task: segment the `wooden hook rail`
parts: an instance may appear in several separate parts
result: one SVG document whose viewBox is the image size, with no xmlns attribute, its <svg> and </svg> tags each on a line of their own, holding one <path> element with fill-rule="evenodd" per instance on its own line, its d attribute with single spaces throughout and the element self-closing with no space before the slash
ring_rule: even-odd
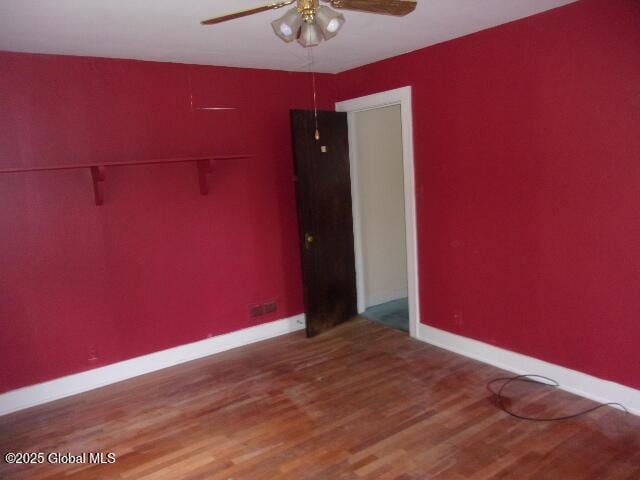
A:
<svg viewBox="0 0 640 480">
<path fill-rule="evenodd" d="M 237 154 L 233 155 L 217 155 L 194 157 L 189 157 L 116 162 L 72 164 L 36 167 L 8 168 L 0 169 L 0 174 L 46 171 L 80 169 L 89 169 L 93 186 L 95 204 L 99 206 L 104 203 L 104 185 L 106 177 L 106 169 L 111 167 L 141 165 L 165 164 L 176 163 L 195 163 L 197 168 L 199 188 L 201 194 L 206 196 L 209 192 L 209 176 L 212 172 L 212 167 L 211 162 L 221 160 L 231 160 L 249 158 L 255 156 L 250 154 Z"/>
</svg>

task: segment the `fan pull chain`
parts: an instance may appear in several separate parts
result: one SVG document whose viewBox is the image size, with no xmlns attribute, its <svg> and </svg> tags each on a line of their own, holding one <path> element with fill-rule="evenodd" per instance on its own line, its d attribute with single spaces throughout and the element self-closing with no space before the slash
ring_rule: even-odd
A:
<svg viewBox="0 0 640 480">
<path fill-rule="evenodd" d="M 312 79 L 313 100 L 315 128 L 314 137 L 316 141 L 320 141 L 320 135 L 318 123 L 317 97 L 316 84 L 314 68 L 314 62 L 312 50 L 311 48 L 308 49 L 309 63 L 309 68 L 311 73 Z"/>
<path fill-rule="evenodd" d="M 315 80 L 315 74 L 316 73 L 312 72 L 313 94 L 314 109 L 315 131 L 315 140 L 318 141 L 320 140 L 320 134 L 318 124 L 317 102 L 317 98 Z"/>
</svg>

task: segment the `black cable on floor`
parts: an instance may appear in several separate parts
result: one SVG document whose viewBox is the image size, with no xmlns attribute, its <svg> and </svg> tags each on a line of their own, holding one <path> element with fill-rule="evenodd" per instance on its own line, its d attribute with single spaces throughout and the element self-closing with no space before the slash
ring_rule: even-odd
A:
<svg viewBox="0 0 640 480">
<path fill-rule="evenodd" d="M 510 410 L 505 404 L 505 399 L 503 392 L 508 385 L 516 381 L 534 383 L 542 385 L 549 386 L 556 388 L 560 386 L 558 382 L 550 378 L 539 375 L 529 374 L 525 375 L 520 375 L 509 377 L 496 378 L 487 383 L 486 387 L 489 392 L 492 393 L 500 409 L 512 416 L 519 419 L 533 421 L 541 421 L 545 422 L 567 420 L 582 416 L 597 410 L 606 406 L 612 406 L 617 407 L 628 414 L 629 412 L 625 406 L 616 402 L 605 403 L 574 414 L 556 417 L 544 417 L 538 418 L 521 415 Z M 500 388 L 496 391 L 491 387 L 498 382 L 504 382 Z M 537 379 L 545 380 L 544 381 L 536 380 Z"/>
</svg>

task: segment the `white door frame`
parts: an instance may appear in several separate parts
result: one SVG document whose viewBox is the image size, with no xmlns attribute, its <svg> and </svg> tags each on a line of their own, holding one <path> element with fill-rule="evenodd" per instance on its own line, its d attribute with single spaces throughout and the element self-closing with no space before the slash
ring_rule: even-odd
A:
<svg viewBox="0 0 640 480">
<path fill-rule="evenodd" d="M 403 155 L 406 242 L 410 336 L 417 338 L 420 314 L 418 290 L 419 281 L 418 277 L 417 230 L 416 225 L 415 186 L 413 140 L 412 98 L 411 86 L 400 88 L 335 103 L 336 112 L 347 112 L 349 135 L 349 149 L 352 197 L 357 297 L 358 312 L 362 313 L 365 309 L 365 296 L 363 250 L 363 242 L 361 226 L 361 208 L 358 194 L 359 186 L 357 146 L 354 133 L 354 113 L 394 105 L 400 105 L 401 111 Z"/>
</svg>

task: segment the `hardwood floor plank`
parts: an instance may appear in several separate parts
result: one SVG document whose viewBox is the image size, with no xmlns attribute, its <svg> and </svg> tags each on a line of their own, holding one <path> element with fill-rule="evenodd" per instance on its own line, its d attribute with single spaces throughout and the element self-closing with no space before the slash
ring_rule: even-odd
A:
<svg viewBox="0 0 640 480">
<path fill-rule="evenodd" d="M 497 409 L 485 388 L 486 382 L 506 372 L 409 338 L 406 334 L 363 319 L 356 319 L 312 340 L 296 333 L 243 347 L 0 418 L 0 452 L 115 452 L 118 461 L 109 465 L 9 465 L 0 461 L 0 478 L 16 480 L 88 479 L 151 480 L 393 479 L 519 479 L 640 479 L 640 420 L 609 407 L 572 421 L 545 423 L 518 421 Z M 592 402 L 561 391 L 529 385 L 515 385 L 511 394 L 521 398 L 517 408 L 534 415 L 561 415 L 592 406 Z"/>
</svg>

